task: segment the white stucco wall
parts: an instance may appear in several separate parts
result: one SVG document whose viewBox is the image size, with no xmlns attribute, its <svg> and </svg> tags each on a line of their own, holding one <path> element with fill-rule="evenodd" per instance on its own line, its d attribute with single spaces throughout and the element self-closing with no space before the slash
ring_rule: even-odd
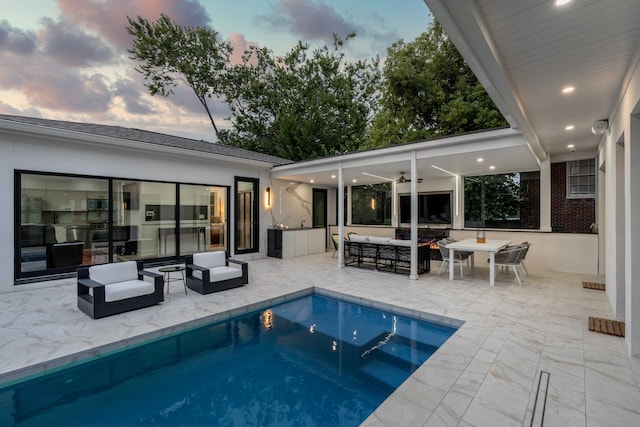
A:
<svg viewBox="0 0 640 427">
<path fill-rule="evenodd" d="M 640 155 L 640 125 L 631 117 L 640 113 L 640 68 L 636 62 L 627 87 L 623 89 L 621 101 L 613 109 L 609 119 L 610 127 L 603 140 L 600 150 L 606 169 L 606 204 L 605 208 L 606 230 L 605 254 L 606 258 L 606 281 L 607 295 L 614 311 L 620 314 L 621 293 L 624 292 L 624 318 L 626 326 L 626 342 L 630 355 L 640 356 L 640 265 L 637 261 L 640 251 L 640 182 L 640 171 L 637 166 Z M 619 157 L 619 149 L 615 146 L 619 142 L 624 143 L 623 162 Z M 621 168 L 623 179 L 623 189 L 619 189 Z M 624 282 L 624 291 L 620 284 L 622 277 Z M 625 214 L 620 217 L 620 210 Z"/>
<path fill-rule="evenodd" d="M 233 159 L 216 157 L 203 153 L 190 153 L 183 150 L 162 147 L 151 144 L 142 144 L 140 148 L 127 148 L 120 146 L 71 141 L 63 139 L 21 135 L 0 132 L 0 202 L 3 207 L 0 211 L 0 260 L 0 292 L 11 291 L 14 287 L 14 170 L 21 170 L 122 178 L 137 180 L 147 180 L 221 186 L 231 187 L 231 200 L 228 201 L 229 219 L 232 220 L 234 213 L 234 177 L 258 178 L 264 183 L 269 171 L 265 165 L 244 165 Z M 260 202 L 260 217 L 264 217 L 265 207 Z M 230 229 L 230 242 L 234 242 L 233 229 Z M 228 245 L 231 251 L 233 245 Z"/>
<path fill-rule="evenodd" d="M 554 233 L 515 231 L 503 231 L 487 230 L 487 238 L 509 240 L 514 244 L 526 241 L 532 243 L 526 258 L 526 265 L 529 270 L 540 270 L 564 272 L 587 274 L 598 274 L 598 234 Z M 450 235 L 459 240 L 469 238 L 475 238 L 475 231 L 467 230 L 452 230 Z M 485 259 L 476 257 L 477 261 L 479 258 L 482 262 L 486 262 L 487 254 L 482 254 Z"/>
</svg>

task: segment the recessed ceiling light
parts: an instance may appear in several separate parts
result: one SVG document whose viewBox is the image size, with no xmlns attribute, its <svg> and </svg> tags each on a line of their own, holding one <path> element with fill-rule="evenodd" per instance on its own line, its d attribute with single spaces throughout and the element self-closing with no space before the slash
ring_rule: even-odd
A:
<svg viewBox="0 0 640 427">
<path fill-rule="evenodd" d="M 567 145 L 567 148 L 573 148 L 576 146 L 574 144 L 571 144 Z"/>
<path fill-rule="evenodd" d="M 353 179 L 352 182 L 355 182 L 353 183 L 357 182 L 357 179 Z"/>
<path fill-rule="evenodd" d="M 563 94 L 568 94 L 574 92 L 575 88 L 574 86 L 567 86 L 563 88 L 562 91 Z"/>
<path fill-rule="evenodd" d="M 554 0 L 554 5 L 557 6 L 562 6 L 567 4 L 571 2 L 571 0 Z"/>
<path fill-rule="evenodd" d="M 336 175 L 331 175 L 331 178 L 336 178 Z"/>
<path fill-rule="evenodd" d="M 574 129 L 574 125 L 569 125 L 565 127 L 565 130 L 572 130 Z"/>
<path fill-rule="evenodd" d="M 479 158 L 478 157 L 477 162 L 482 162 L 485 160 L 483 158 Z"/>
<path fill-rule="evenodd" d="M 491 170 L 495 170 L 496 167 L 492 165 L 488 168 Z"/>
<path fill-rule="evenodd" d="M 313 183 L 314 183 L 314 180 L 312 179 L 308 182 Z"/>
</svg>

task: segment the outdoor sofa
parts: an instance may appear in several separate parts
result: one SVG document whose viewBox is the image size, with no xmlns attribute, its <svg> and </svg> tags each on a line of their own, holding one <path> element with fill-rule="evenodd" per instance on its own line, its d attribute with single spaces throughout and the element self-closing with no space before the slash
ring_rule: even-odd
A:
<svg viewBox="0 0 640 427">
<path fill-rule="evenodd" d="M 344 242 L 345 248 L 345 264 L 361 267 L 372 267 L 377 270 L 387 270 L 398 272 L 398 267 L 403 271 L 407 272 L 410 267 L 411 255 L 411 240 L 401 240 L 384 237 L 370 236 L 364 236 L 353 234 Z M 429 244 L 418 244 L 418 273 L 430 272 L 430 249 Z"/>
</svg>

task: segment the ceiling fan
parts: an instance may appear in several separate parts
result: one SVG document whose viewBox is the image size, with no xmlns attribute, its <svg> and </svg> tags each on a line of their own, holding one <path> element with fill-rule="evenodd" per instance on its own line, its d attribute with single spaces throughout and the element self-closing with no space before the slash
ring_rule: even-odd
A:
<svg viewBox="0 0 640 427">
<path fill-rule="evenodd" d="M 404 172 L 400 172 L 400 178 L 396 181 L 399 183 L 410 183 L 411 181 L 411 179 L 406 179 L 404 176 Z M 417 180 L 418 183 L 421 183 L 423 179 L 419 178 Z"/>
</svg>

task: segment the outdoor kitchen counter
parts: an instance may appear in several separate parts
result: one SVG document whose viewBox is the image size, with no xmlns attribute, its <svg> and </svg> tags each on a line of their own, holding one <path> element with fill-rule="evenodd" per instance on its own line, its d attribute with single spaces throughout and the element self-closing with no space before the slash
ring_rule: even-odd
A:
<svg viewBox="0 0 640 427">
<path fill-rule="evenodd" d="M 301 229 L 268 229 L 267 244 L 267 255 L 271 257 L 282 258 L 289 258 L 326 252 L 326 228 L 303 228 Z"/>
</svg>

